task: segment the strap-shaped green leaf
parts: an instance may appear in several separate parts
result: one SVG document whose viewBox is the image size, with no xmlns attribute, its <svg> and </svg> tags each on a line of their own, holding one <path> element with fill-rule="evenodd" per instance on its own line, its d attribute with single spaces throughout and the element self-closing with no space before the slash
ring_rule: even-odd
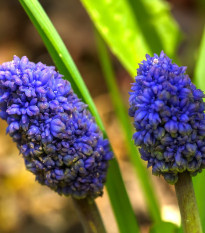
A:
<svg viewBox="0 0 205 233">
<path fill-rule="evenodd" d="M 84 82 L 62 40 L 46 14 L 37 0 L 19 0 L 21 4 L 39 33 L 47 48 L 50 54 L 60 73 L 64 75 L 64 78 L 69 80 L 71 83 L 73 88 L 80 98 L 81 98 L 87 103 L 89 108 L 100 128 L 103 132 L 106 138 L 106 133 L 102 122 L 100 118 L 96 108 L 90 95 L 84 83 Z M 118 225 L 120 233 L 130 233 L 139 232 L 138 226 L 136 220 L 135 215 L 132 208 L 123 182 L 118 164 L 115 158 L 110 162 L 110 166 L 108 170 L 107 181 L 106 185 L 113 209 Z"/>
<path fill-rule="evenodd" d="M 205 27 L 204 30 L 200 46 L 198 53 L 196 64 L 194 75 L 194 81 L 198 88 L 202 89 L 205 93 L 205 65 L 204 67 L 205 61 Z"/>
<path fill-rule="evenodd" d="M 92 0 L 81 0 L 89 14 L 96 27 L 113 52 L 134 78 L 136 68 L 138 63 L 143 60 L 146 53 L 154 52 L 156 53 L 163 50 L 171 57 L 174 53 L 179 37 L 179 32 L 178 27 L 173 17 L 171 17 L 168 6 L 161 0 L 116 0 L 100 0 L 96 1 Z"/>
<path fill-rule="evenodd" d="M 172 57 L 176 49 L 180 36 L 179 30 L 177 24 L 171 15 L 169 6 L 167 2 L 162 0 L 151 0 L 153 1 L 147 0 L 127 0 L 134 14 L 135 21 L 138 23 L 141 32 L 150 49 L 154 53 L 160 53 L 163 49 L 167 54 L 168 56 Z"/>
</svg>

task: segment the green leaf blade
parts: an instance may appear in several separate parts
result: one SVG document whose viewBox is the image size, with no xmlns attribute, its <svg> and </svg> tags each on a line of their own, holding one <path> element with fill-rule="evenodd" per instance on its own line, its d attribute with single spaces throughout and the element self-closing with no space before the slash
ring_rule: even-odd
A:
<svg viewBox="0 0 205 233">
<path fill-rule="evenodd" d="M 158 223 L 152 226 L 149 233 L 157 233 L 161 232 L 172 233 L 177 233 L 181 232 L 181 228 L 179 228 L 175 225 L 171 223 L 167 222 L 162 222 L 164 223 Z"/>
<path fill-rule="evenodd" d="M 129 72 L 133 75 L 135 74 L 136 64 L 142 60 L 142 56 L 146 53 L 151 52 L 143 37 L 138 26 L 133 19 L 133 14 L 131 10 L 127 5 L 126 1 L 122 0 L 115 1 L 111 0 L 106 1 L 104 0 L 95 1 L 91 0 L 81 0 L 83 4 L 87 10 L 92 20 L 104 39 L 108 44 L 114 53 L 119 59 Z"/>
<path fill-rule="evenodd" d="M 140 61 L 144 59 L 144 54 L 152 52 L 159 53 L 162 49 L 169 55 L 173 55 L 176 49 L 176 47 L 179 41 L 180 35 L 178 27 L 176 23 L 171 15 L 167 6 L 163 1 L 159 0 L 147 1 L 149 0 L 138 0 L 140 1 L 132 0 L 117 0 L 119 1 L 111 0 L 100 0 L 96 1 L 90 0 L 81 0 L 81 1 L 88 12 L 93 22 L 101 35 L 113 52 L 132 76 L 134 76 L 137 65 Z"/>
<path fill-rule="evenodd" d="M 92 114 L 96 114 L 97 110 L 91 98 L 87 88 L 84 83 L 78 70 L 74 63 L 63 42 L 59 35 L 52 24 L 42 8 L 38 2 L 38 1 L 34 0 L 28 1 L 30 0 L 19 0 L 31 20 L 39 33 L 47 48 L 50 54 L 60 73 L 63 74 L 65 79 L 69 80 L 75 93 L 77 93 L 79 98 L 82 98 L 83 101 L 87 101 L 89 103 L 89 107 Z M 98 124 L 102 123 L 98 120 L 99 116 L 96 120 Z M 72 77 L 76 77 L 74 81 Z"/>
<path fill-rule="evenodd" d="M 201 43 L 200 46 L 197 58 L 197 61 L 195 69 L 194 77 L 194 81 L 198 88 L 203 89 L 201 90 L 205 91 L 205 69 L 204 65 L 205 61 L 205 27 L 204 30 Z"/>
</svg>

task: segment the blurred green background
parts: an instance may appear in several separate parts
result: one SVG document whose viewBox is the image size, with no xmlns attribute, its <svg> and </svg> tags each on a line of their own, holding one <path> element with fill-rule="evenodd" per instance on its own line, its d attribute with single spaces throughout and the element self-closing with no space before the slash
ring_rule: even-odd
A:
<svg viewBox="0 0 205 233">
<path fill-rule="evenodd" d="M 40 1 L 63 39 L 84 79 L 102 118 L 114 149 L 119 160 L 122 170 L 122 174 L 142 232 L 143 233 L 149 232 L 151 222 L 139 184 L 128 158 L 122 131 L 117 120 L 104 79 L 96 49 L 93 25 L 80 1 L 72 0 L 62 0 L 58 1 L 52 0 L 42 0 Z M 41 186 L 35 182 L 35 177 L 25 170 L 23 160 L 16 147 L 8 135 L 5 136 L 6 124 L 0 119 L 0 233 L 36 233 L 79 233 L 83 232 L 70 198 L 61 197 L 51 191 L 46 187 Z M 20 56 L 26 55 L 32 61 L 36 62 L 41 61 L 49 65 L 53 65 L 52 61 L 41 39 L 17 0 L 0 0 L 0 63 L 11 60 L 14 54 Z M 179 26 L 182 33 L 181 40 L 177 48 L 177 56 L 181 64 L 188 66 L 188 72 L 191 78 L 194 72 L 194 68 L 197 57 L 205 20 L 205 5 L 203 0 L 169 0 L 168 3 L 171 9 L 172 14 Z M 167 184 L 160 177 L 151 177 L 160 203 L 160 207 L 163 219 L 179 225 L 180 221 L 179 213 L 175 196 L 174 187 Z M 132 79 L 128 73 L 112 53 L 111 57 L 118 84 L 125 103 L 127 104 L 128 92 Z M 104 221 L 109 233 L 117 233 L 117 228 L 106 191 L 105 195 L 97 200 Z M 152 39 L 152 32 L 147 34 L 148 40 Z"/>
</svg>

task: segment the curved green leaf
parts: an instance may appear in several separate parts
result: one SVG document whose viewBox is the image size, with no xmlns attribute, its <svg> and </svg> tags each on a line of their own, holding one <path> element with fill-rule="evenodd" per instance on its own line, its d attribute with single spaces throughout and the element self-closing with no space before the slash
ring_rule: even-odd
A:
<svg viewBox="0 0 205 233">
<path fill-rule="evenodd" d="M 198 88 L 202 89 L 205 93 L 205 65 L 204 67 L 205 59 L 205 27 L 204 30 L 203 34 L 202 39 L 198 53 L 196 65 L 195 70 L 194 77 L 194 81 Z"/>
<path fill-rule="evenodd" d="M 178 27 L 175 21 L 171 15 L 169 6 L 167 2 L 160 0 L 151 0 L 153 1 L 147 0 L 127 0 L 129 3 L 134 15 L 136 22 L 137 22 L 145 40 L 153 53 L 160 53 L 163 49 L 167 54 L 169 56 L 173 56 L 177 45 L 179 41 L 180 35 Z"/>
<path fill-rule="evenodd" d="M 126 0 L 100 0 L 96 1 L 90 0 L 81 0 L 96 27 L 113 52 L 118 58 L 132 76 L 134 76 L 137 63 L 144 59 L 144 55 L 153 51 L 156 52 L 163 50 L 169 55 L 173 55 L 174 51 L 175 51 L 179 36 L 179 31 L 176 23 L 169 13 L 169 8 L 160 0 Z"/>
<path fill-rule="evenodd" d="M 161 222 L 163 223 L 158 223 L 153 225 L 151 228 L 149 233 L 157 233 L 161 232 L 164 233 L 162 232 L 171 233 L 179 233 L 181 229 L 179 228 L 175 225 L 171 223 L 167 222 Z"/>
</svg>

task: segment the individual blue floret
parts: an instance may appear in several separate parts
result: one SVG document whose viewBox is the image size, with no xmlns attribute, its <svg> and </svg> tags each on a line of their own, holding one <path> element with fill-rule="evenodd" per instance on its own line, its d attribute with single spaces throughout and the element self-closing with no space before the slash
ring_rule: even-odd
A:
<svg viewBox="0 0 205 233">
<path fill-rule="evenodd" d="M 136 81 L 131 88 L 129 103 L 130 103 L 129 115 L 134 118 L 134 125 L 136 132 L 133 136 L 134 142 L 139 148 L 142 159 L 148 162 L 148 167 L 152 166 L 152 173 L 155 175 L 163 175 L 166 180 L 172 184 L 176 183 L 178 178 L 178 174 L 187 171 L 192 175 L 195 175 L 205 167 L 205 105 L 203 101 L 204 95 L 200 89 L 196 89 L 195 85 L 191 81 L 188 75 L 185 72 L 187 67 L 180 67 L 175 64 L 162 51 L 159 57 L 156 53 L 153 57 L 146 55 L 146 59 L 139 66 L 135 80 Z"/>
<path fill-rule="evenodd" d="M 55 71 L 54 67 L 50 67 L 43 64 L 30 62 L 27 57 L 18 58 L 14 55 L 14 61 L 3 63 L 0 67 L 0 117 L 8 122 L 7 132 L 16 143 L 24 158 L 27 169 L 34 173 L 38 182 L 49 187 L 60 194 L 71 195 L 75 198 L 96 197 L 102 194 L 103 185 L 104 185 L 108 166 L 108 162 L 113 156 L 109 146 L 108 140 L 104 140 L 102 135 L 94 119 L 88 110 L 86 105 L 74 94 L 69 82 L 62 79 L 62 75 Z"/>
</svg>

